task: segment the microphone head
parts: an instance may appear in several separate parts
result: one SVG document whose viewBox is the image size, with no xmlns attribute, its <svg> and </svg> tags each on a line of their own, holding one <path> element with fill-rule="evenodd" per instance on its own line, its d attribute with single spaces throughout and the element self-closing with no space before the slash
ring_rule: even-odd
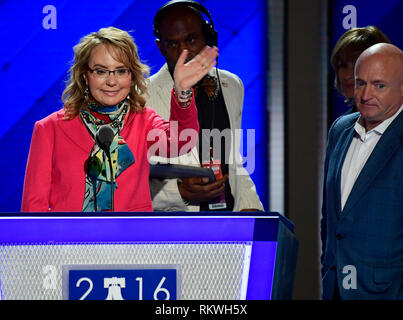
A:
<svg viewBox="0 0 403 320">
<path fill-rule="evenodd" d="M 102 125 L 98 130 L 95 138 L 96 142 L 101 149 L 108 153 L 109 152 L 109 148 L 114 138 L 115 133 L 114 132 L 112 128 L 108 125 Z"/>
</svg>

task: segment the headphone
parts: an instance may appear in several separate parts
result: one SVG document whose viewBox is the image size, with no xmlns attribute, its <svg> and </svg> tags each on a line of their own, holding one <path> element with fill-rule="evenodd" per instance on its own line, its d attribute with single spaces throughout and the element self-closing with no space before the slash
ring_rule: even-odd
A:
<svg viewBox="0 0 403 320">
<path fill-rule="evenodd" d="M 153 32 L 154 36 L 160 39 L 160 33 L 159 29 L 160 25 L 160 20 L 167 8 L 177 5 L 181 5 L 196 9 L 200 14 L 203 13 L 210 21 L 205 20 L 201 15 L 203 22 L 203 32 L 206 40 L 206 44 L 211 47 L 216 46 L 218 42 L 217 39 L 217 32 L 214 27 L 213 21 L 209 12 L 203 5 L 195 1 L 191 0 L 173 0 L 168 2 L 158 9 L 153 21 Z"/>
</svg>

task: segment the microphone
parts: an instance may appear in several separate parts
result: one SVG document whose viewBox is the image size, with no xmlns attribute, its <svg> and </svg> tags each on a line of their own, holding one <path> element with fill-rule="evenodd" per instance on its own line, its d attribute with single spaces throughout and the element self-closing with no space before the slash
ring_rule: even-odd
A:
<svg viewBox="0 0 403 320">
<path fill-rule="evenodd" d="M 110 151 L 109 149 L 112 142 L 115 134 L 112 128 L 108 125 L 103 125 L 97 131 L 95 139 L 98 146 L 108 155 Z"/>
<path fill-rule="evenodd" d="M 110 152 L 110 145 L 111 145 L 114 138 L 115 134 L 112 128 L 108 125 L 102 125 L 98 130 L 95 137 L 95 140 L 97 144 L 106 154 L 109 161 L 110 174 L 111 196 L 111 210 L 113 213 L 114 209 L 114 181 L 112 163 Z"/>
</svg>

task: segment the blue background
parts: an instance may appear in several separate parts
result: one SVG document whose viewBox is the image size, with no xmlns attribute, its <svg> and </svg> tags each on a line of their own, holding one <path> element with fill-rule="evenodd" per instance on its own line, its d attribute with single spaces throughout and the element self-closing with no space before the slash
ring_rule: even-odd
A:
<svg viewBox="0 0 403 320">
<path fill-rule="evenodd" d="M 73 55 L 73 47 L 81 37 L 102 27 L 114 26 L 131 32 L 139 49 L 140 58 L 151 67 L 151 74 L 156 73 L 165 62 L 154 42 L 155 38 L 152 33 L 153 18 L 158 8 L 167 1 L 126 0 L 100 1 L 56 0 L 52 1 L 0 1 L 0 34 L 2 41 L 2 49 L 0 53 L 0 82 L 3 94 L 2 100 L 3 120 L 0 129 L 0 148 L 2 152 L 0 163 L 2 170 L 0 193 L 0 212 L 20 211 L 20 207 L 26 162 L 34 123 L 62 107 L 61 96 Z M 243 129 L 252 128 L 256 130 L 256 145 L 244 147 L 255 151 L 255 171 L 251 174 L 264 206 L 268 209 L 268 186 L 267 151 L 268 147 L 266 98 L 267 0 L 262 0 L 240 1 L 217 1 L 209 0 L 200 2 L 210 11 L 218 36 L 218 44 L 220 51 L 219 68 L 226 69 L 238 75 L 244 81 L 245 91 L 243 122 Z M 42 10 L 47 5 L 54 5 L 57 13 L 57 28 L 46 30 L 41 23 L 50 12 Z"/>
<path fill-rule="evenodd" d="M 369 25 L 374 25 L 381 29 L 389 38 L 393 44 L 403 50 L 403 37 L 402 33 L 403 27 L 403 0 L 388 0 L 384 1 L 372 0 L 336 0 L 331 2 L 330 8 L 331 12 L 331 24 L 330 29 L 331 35 L 329 43 L 330 47 L 329 56 L 337 41 L 343 33 L 347 31 L 343 27 L 343 20 L 346 15 L 343 11 L 344 6 L 351 5 L 355 6 L 357 13 L 357 27 L 365 27 Z M 330 84 L 331 89 L 330 94 L 331 103 L 334 107 L 329 110 L 329 118 L 331 123 L 339 116 L 348 110 L 347 106 L 344 102 L 344 97 L 333 87 L 334 73 L 329 62 L 329 67 L 331 71 Z"/>
</svg>

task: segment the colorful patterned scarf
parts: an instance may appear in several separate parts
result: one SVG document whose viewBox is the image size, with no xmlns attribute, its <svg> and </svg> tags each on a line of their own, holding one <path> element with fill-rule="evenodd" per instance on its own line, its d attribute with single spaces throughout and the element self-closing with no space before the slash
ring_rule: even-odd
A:
<svg viewBox="0 0 403 320">
<path fill-rule="evenodd" d="M 110 179 L 112 174 L 114 183 L 114 190 L 118 187 L 116 183 L 116 178 L 135 161 L 133 154 L 120 134 L 121 130 L 123 126 L 125 117 L 129 109 L 129 105 L 126 100 L 115 106 L 111 107 L 105 107 L 92 103 L 82 110 L 80 114 L 91 136 L 95 140 L 96 134 L 100 126 L 107 124 L 111 126 L 115 134 L 113 141 L 110 147 L 110 152 L 112 164 L 112 172 L 110 172 L 109 161 L 104 151 L 95 144 L 90 153 L 86 166 L 86 174 L 84 202 L 82 211 L 86 212 L 97 211 L 107 211 L 111 210 L 111 192 Z"/>
</svg>

